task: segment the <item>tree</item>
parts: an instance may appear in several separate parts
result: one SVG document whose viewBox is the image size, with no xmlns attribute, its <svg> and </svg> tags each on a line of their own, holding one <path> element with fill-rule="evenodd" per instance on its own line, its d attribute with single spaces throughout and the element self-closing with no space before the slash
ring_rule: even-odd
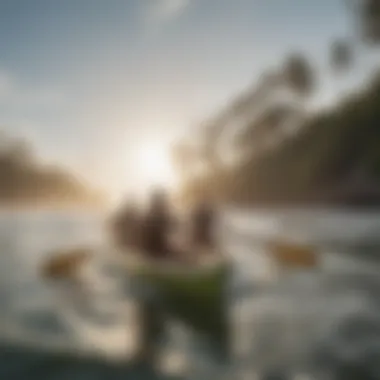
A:
<svg viewBox="0 0 380 380">
<path fill-rule="evenodd" d="M 349 42 L 343 39 L 338 39 L 331 44 L 330 51 L 330 64 L 333 70 L 336 74 L 340 74 L 348 71 L 353 63 L 354 57 L 353 48 Z"/>
<path fill-rule="evenodd" d="M 359 12 L 359 16 L 361 21 L 362 32 L 364 37 L 366 41 L 372 44 L 378 44 L 380 41 L 380 2 L 377 0 L 361 0 Z"/>
<path fill-rule="evenodd" d="M 285 123 L 293 117 L 295 113 L 295 109 L 286 104 L 280 103 L 278 104 L 272 104 L 269 108 L 265 109 L 249 124 L 235 137 L 235 144 L 238 149 L 250 154 L 252 150 L 260 151 L 260 145 L 265 150 L 265 142 L 276 136 L 280 135 L 280 131 L 283 127 Z"/>
<path fill-rule="evenodd" d="M 34 150 L 27 140 L 12 138 L 5 134 L 0 132 L 3 142 L 0 146 L 0 202 L 16 201 L 19 202 L 47 202 L 49 199 L 58 202 L 62 201 L 83 202 L 90 202 L 99 203 L 103 201 L 102 195 L 93 190 L 88 188 L 71 173 L 59 167 L 49 167 L 40 163 L 35 159 Z"/>
<path fill-rule="evenodd" d="M 304 55 L 298 53 L 294 53 L 287 58 L 283 67 L 283 74 L 284 84 L 288 86 L 296 95 L 301 96 L 309 96 L 315 88 L 316 80 L 314 71 L 310 63 Z"/>
<path fill-rule="evenodd" d="M 356 25 L 357 33 L 364 42 L 371 45 L 377 45 L 380 41 L 380 2 L 377 0 L 344 0 L 353 14 L 356 21 Z"/>
<path fill-rule="evenodd" d="M 275 198 L 278 182 L 282 185 L 281 194 L 285 197 L 296 197 L 307 191 L 314 191 L 319 185 L 345 174 L 360 157 L 363 153 L 360 144 L 367 148 L 367 136 L 374 136 L 372 125 L 376 125 L 378 119 L 374 116 L 375 108 L 372 101 L 367 103 L 372 106 L 357 108 L 346 105 L 342 114 L 337 110 L 330 114 L 314 116 L 310 113 L 309 102 L 317 87 L 319 79 L 313 65 L 304 54 L 296 52 L 289 55 L 281 66 L 261 76 L 258 82 L 252 84 L 204 125 L 201 133 L 199 155 L 209 163 L 211 168 L 216 168 L 207 179 L 198 181 L 196 187 L 193 183 L 193 189 L 205 186 L 215 186 L 216 181 L 209 181 L 210 177 L 219 178 L 218 183 L 234 183 L 233 187 L 243 187 L 248 190 L 245 196 L 249 198 L 262 195 L 269 199 L 272 193 Z M 361 36 L 365 42 L 374 44 L 380 42 L 380 0 L 342 0 L 349 4 L 357 22 L 355 34 Z M 346 74 L 356 59 L 360 45 L 357 41 L 340 38 L 332 43 L 329 53 L 330 66 L 335 75 Z M 225 164 L 226 141 L 233 147 L 239 160 L 234 163 L 239 170 L 235 170 Z M 377 150 L 371 148 L 370 160 L 376 162 L 376 171 L 380 166 L 377 160 Z M 368 129 L 365 133 L 358 128 L 361 123 Z M 346 144 L 342 147 L 338 144 L 343 138 Z M 371 97 L 379 92 L 373 91 Z"/>
<path fill-rule="evenodd" d="M 239 132 L 234 140 L 237 148 L 241 150 L 244 155 L 252 156 L 253 153 L 261 152 L 267 149 L 283 139 L 288 131 L 288 127 L 298 125 L 305 115 L 305 106 L 307 101 L 315 89 L 316 81 L 316 76 L 314 70 L 309 61 L 305 56 L 299 53 L 292 53 L 284 62 L 277 74 L 270 77 L 270 91 L 268 91 L 265 103 L 261 102 L 259 107 L 256 108 L 256 113 L 250 113 L 250 117 L 246 119 L 246 124 Z M 286 97 L 281 96 L 285 90 Z M 290 101 L 292 97 L 294 101 Z"/>
</svg>

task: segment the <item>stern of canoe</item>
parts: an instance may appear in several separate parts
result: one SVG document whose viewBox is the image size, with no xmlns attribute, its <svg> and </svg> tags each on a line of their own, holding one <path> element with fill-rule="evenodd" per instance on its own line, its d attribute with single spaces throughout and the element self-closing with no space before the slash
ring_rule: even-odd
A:
<svg viewBox="0 0 380 380">
<path fill-rule="evenodd" d="M 181 271 L 160 271 L 153 267 L 147 266 L 139 269 L 136 277 L 153 288 L 155 291 L 155 300 L 157 300 L 165 311 L 173 317 L 179 320 L 196 332 L 207 338 L 214 344 L 220 348 L 227 349 L 229 337 L 229 327 L 227 297 L 226 292 L 229 280 L 230 272 L 230 267 L 229 263 L 224 262 L 212 267 L 190 273 L 184 273 Z"/>
</svg>

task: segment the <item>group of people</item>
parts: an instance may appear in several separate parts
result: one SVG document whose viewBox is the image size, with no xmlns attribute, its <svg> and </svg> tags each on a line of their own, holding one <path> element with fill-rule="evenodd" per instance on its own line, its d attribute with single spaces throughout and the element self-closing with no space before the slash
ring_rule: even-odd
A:
<svg viewBox="0 0 380 380">
<path fill-rule="evenodd" d="M 169 201 L 167 194 L 162 190 L 156 190 L 150 196 L 147 209 L 141 210 L 136 202 L 128 201 L 121 207 L 112 220 L 112 234 L 116 244 L 127 252 L 135 250 L 151 258 L 159 260 L 168 258 L 186 262 L 194 260 L 201 247 L 206 249 L 214 248 L 215 213 L 210 203 L 206 201 L 200 203 L 193 208 L 189 218 L 185 218 L 185 224 L 176 214 Z M 137 357 L 144 362 L 154 360 L 156 353 L 156 342 L 162 331 L 163 321 L 160 309 L 149 297 L 140 300 L 141 310 L 141 320 L 144 327 L 141 347 Z M 185 239 L 178 243 L 178 239 L 171 238 L 185 235 Z"/>
<path fill-rule="evenodd" d="M 184 232 L 180 228 L 181 224 L 175 216 L 170 205 L 167 194 L 162 190 L 157 190 L 152 193 L 147 210 L 143 212 L 139 209 L 135 203 L 127 202 L 117 214 L 113 221 L 113 235 L 118 245 L 127 248 L 133 247 L 142 251 L 146 254 L 155 258 L 162 258 L 175 255 L 181 248 L 174 244 L 173 235 L 178 236 L 180 232 Z M 215 214 L 213 208 L 209 202 L 205 201 L 200 203 L 193 209 L 189 219 L 187 220 L 186 233 L 186 246 L 200 246 L 206 248 L 213 248 L 214 240 Z"/>
</svg>

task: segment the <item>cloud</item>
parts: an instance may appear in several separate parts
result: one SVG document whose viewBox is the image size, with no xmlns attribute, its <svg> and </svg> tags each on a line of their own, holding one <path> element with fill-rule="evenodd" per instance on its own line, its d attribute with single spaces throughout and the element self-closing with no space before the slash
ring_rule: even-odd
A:
<svg viewBox="0 0 380 380">
<path fill-rule="evenodd" d="M 160 23 L 168 21 L 178 17 L 183 14 L 190 4 L 191 0 L 150 0 L 147 6 L 146 11 L 146 15 L 149 23 Z"/>
</svg>

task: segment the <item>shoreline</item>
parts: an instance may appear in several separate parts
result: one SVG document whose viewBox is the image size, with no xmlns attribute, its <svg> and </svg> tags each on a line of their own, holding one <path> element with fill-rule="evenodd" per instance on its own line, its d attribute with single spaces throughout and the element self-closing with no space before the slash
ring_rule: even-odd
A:
<svg viewBox="0 0 380 380">
<path fill-rule="evenodd" d="M 104 212 L 111 208 L 106 204 L 103 205 L 95 204 L 76 203 L 76 202 L 66 204 L 58 202 L 57 203 L 51 202 L 52 203 L 36 202 L 0 202 L 0 212 L 12 212 L 27 211 L 25 212 L 34 211 L 40 212 L 43 211 L 53 211 L 57 212 L 66 211 L 74 211 L 72 212 L 81 211 L 87 211 Z"/>
</svg>

